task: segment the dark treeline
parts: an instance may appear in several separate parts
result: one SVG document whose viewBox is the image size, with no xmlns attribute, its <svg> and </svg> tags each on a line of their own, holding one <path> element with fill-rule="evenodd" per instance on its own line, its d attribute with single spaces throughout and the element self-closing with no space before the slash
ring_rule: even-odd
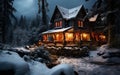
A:
<svg viewBox="0 0 120 75">
<path fill-rule="evenodd" d="M 0 13 L 0 42 L 4 44 L 8 44 L 18 46 L 22 46 L 28 44 L 32 44 L 39 40 L 40 39 L 39 37 L 40 33 L 46 30 L 47 30 L 47 26 L 48 22 L 47 16 L 48 4 L 46 0 L 38 0 L 38 14 L 36 14 L 36 17 L 31 20 L 30 20 L 24 16 L 23 15 L 19 18 L 21 19 L 17 19 L 14 15 L 14 12 L 18 12 L 15 10 L 18 10 L 14 8 L 13 5 L 14 0 L 1 0 L 0 3 L 0 10 L 1 8 Z M 40 14 L 42 11 L 42 16 L 40 16 Z"/>
</svg>

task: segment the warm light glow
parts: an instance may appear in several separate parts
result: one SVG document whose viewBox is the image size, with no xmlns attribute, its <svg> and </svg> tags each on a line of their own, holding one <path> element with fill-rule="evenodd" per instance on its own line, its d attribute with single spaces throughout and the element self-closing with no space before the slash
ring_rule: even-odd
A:
<svg viewBox="0 0 120 75">
<path fill-rule="evenodd" d="M 86 38 L 87 36 L 87 34 L 83 33 L 83 38 Z"/>
<path fill-rule="evenodd" d="M 73 37 L 73 34 L 68 34 L 69 39 L 70 38 Z"/>
<path fill-rule="evenodd" d="M 59 36 L 59 34 L 56 34 L 56 38 L 60 37 Z"/>
<path fill-rule="evenodd" d="M 90 41 L 90 35 L 87 33 L 82 33 L 82 35 L 81 40 L 86 41 Z"/>
<path fill-rule="evenodd" d="M 107 37 L 104 35 L 100 35 L 100 39 L 101 38 L 105 39 Z"/>
<path fill-rule="evenodd" d="M 67 41 L 73 41 L 73 33 L 67 33 L 65 34 L 66 40 Z"/>
<path fill-rule="evenodd" d="M 47 35 L 43 35 L 43 41 L 47 41 Z"/>
<path fill-rule="evenodd" d="M 63 34 L 62 33 L 58 33 L 57 35 L 56 33 L 56 41 L 63 41 Z"/>
<path fill-rule="evenodd" d="M 105 41 L 106 40 L 106 36 L 104 35 L 100 35 L 99 37 L 101 41 Z"/>
</svg>

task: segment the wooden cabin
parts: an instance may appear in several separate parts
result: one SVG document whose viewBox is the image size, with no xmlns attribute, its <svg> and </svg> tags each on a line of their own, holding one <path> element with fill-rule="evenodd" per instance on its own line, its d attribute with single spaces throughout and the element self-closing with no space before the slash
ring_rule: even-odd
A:
<svg viewBox="0 0 120 75">
<path fill-rule="evenodd" d="M 94 42 L 96 44 L 101 45 L 107 43 L 107 38 L 106 29 L 105 31 L 106 26 L 103 24 L 99 23 L 101 19 L 101 16 L 98 14 L 94 15 L 93 17 L 89 18 L 89 23 L 91 26 L 92 27 L 91 30 L 92 42 Z"/>
<path fill-rule="evenodd" d="M 94 37 L 94 35 L 92 36 L 93 31 L 91 25 L 89 21 L 89 19 L 85 19 L 86 14 L 87 16 L 85 9 L 83 5 L 80 5 L 80 6 L 70 9 L 65 8 L 60 6 L 56 6 L 54 12 L 50 21 L 52 23 L 51 28 L 51 30 L 46 31 L 42 33 L 43 40 L 42 40 L 44 44 L 48 45 L 49 46 L 75 46 L 90 45 L 92 42 L 92 37 Z M 102 35 L 101 37 L 103 37 Z"/>
</svg>

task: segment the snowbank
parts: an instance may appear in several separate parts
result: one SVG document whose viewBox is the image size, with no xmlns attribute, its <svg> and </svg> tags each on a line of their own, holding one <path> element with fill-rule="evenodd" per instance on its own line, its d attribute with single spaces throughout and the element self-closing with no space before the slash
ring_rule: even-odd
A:
<svg viewBox="0 0 120 75">
<path fill-rule="evenodd" d="M 71 66 L 67 64 L 61 64 L 52 68 L 52 69 L 47 68 L 45 64 L 40 63 L 36 61 L 29 62 L 29 66 L 30 66 L 30 75 L 61 75 L 61 74 L 63 75 L 64 74 L 64 75 L 74 75 L 74 72 Z M 63 74 L 62 73 L 63 73 Z"/>
<path fill-rule="evenodd" d="M 29 67 L 27 63 L 20 57 L 19 56 L 17 53 L 8 51 L 4 51 L 0 52 L 0 68 L 1 72 L 3 70 L 13 70 L 15 73 L 15 75 L 24 75 L 29 71 Z"/>
<path fill-rule="evenodd" d="M 50 75 L 50 69 L 47 68 L 45 64 L 40 63 L 36 61 L 32 61 L 28 62 L 30 69 L 29 75 Z"/>
<path fill-rule="evenodd" d="M 30 50 L 23 47 L 16 47 L 11 49 L 17 49 L 15 50 L 26 52 L 30 52 Z"/>
<path fill-rule="evenodd" d="M 67 64 L 61 64 L 57 66 L 56 66 L 51 69 L 51 75 L 74 75 L 74 72 L 72 66 L 71 66 Z"/>
<path fill-rule="evenodd" d="M 60 74 L 65 75 L 74 75 L 74 72 L 71 66 L 66 64 L 61 64 L 52 68 L 53 69 L 50 69 L 44 64 L 37 61 L 31 60 L 29 57 L 25 59 L 29 59 L 26 61 L 17 54 L 17 53 L 9 51 L 0 51 L 0 72 L 5 71 L 3 72 L 7 72 L 7 70 L 13 70 L 14 72 L 15 73 L 11 75 L 62 75 Z"/>
</svg>

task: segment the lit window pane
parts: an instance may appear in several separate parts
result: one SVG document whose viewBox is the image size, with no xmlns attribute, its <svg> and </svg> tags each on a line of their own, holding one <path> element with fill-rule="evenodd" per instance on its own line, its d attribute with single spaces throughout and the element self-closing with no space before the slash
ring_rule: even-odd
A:
<svg viewBox="0 0 120 75">
<path fill-rule="evenodd" d="M 73 34 L 73 33 L 65 33 L 66 41 L 73 41 L 73 37 L 74 39 Z"/>
<path fill-rule="evenodd" d="M 60 21 L 60 27 L 62 27 L 62 21 Z"/>
<path fill-rule="evenodd" d="M 83 22 L 82 21 L 78 21 L 78 27 L 83 27 Z"/>
<path fill-rule="evenodd" d="M 61 33 L 57 34 L 56 35 L 56 41 L 63 41 L 63 34 Z"/>
<path fill-rule="evenodd" d="M 90 41 L 90 34 L 87 33 L 83 33 L 81 34 L 82 36 L 81 40 L 86 41 Z"/>
</svg>

